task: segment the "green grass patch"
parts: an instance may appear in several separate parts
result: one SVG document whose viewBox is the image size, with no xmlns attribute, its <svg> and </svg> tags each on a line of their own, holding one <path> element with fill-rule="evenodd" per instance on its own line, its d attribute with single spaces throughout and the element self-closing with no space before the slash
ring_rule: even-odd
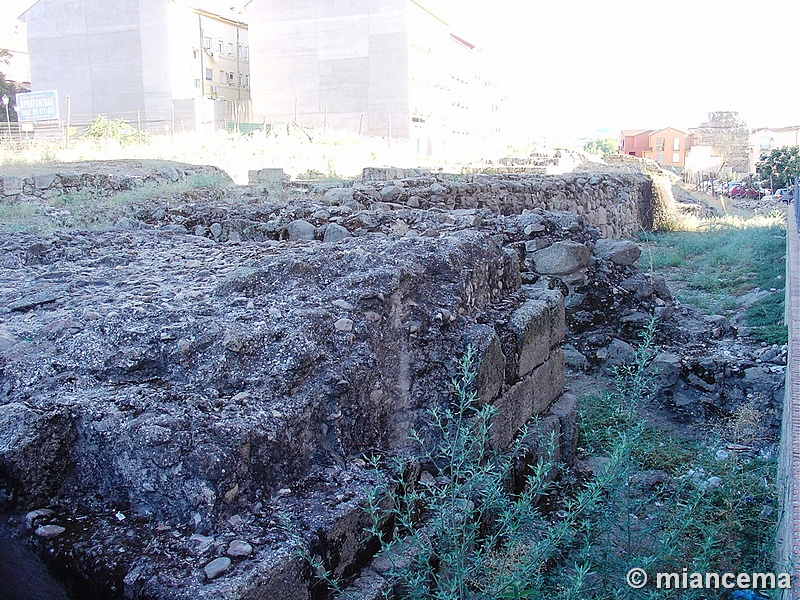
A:
<svg viewBox="0 0 800 600">
<path fill-rule="evenodd" d="M 738 305 L 736 298 L 754 289 L 775 290 L 768 300 L 756 303 L 747 311 L 746 318 L 754 336 L 758 339 L 772 343 L 785 343 L 785 329 L 783 325 L 783 302 L 785 282 L 785 252 L 786 218 L 784 213 L 776 212 L 751 218 L 729 217 L 701 221 L 696 230 L 661 233 L 642 236 L 647 248 L 639 262 L 640 268 L 661 272 L 670 283 L 674 294 L 680 301 L 710 313 L 734 312 Z"/>
<path fill-rule="evenodd" d="M 89 190 L 81 190 L 37 201 L 27 201 L 0 205 L 0 231 L 11 232 L 25 231 L 43 233 L 67 230 L 100 230 L 112 228 L 120 219 L 131 215 L 135 208 L 160 199 L 166 202 L 192 200 L 201 193 L 203 199 L 220 200 L 224 198 L 227 179 L 222 175 L 211 173 L 195 173 L 180 181 L 163 184 L 147 183 L 133 189 L 122 191 L 110 196 L 102 196 Z"/>
</svg>

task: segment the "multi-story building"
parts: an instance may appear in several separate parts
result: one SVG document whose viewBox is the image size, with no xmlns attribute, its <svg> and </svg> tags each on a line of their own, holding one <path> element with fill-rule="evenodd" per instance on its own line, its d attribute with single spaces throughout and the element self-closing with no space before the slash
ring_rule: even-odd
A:
<svg viewBox="0 0 800 600">
<path fill-rule="evenodd" d="M 749 172 L 755 172 L 756 163 L 759 161 L 762 155 L 769 154 L 772 150 L 783 147 L 800 146 L 800 126 L 788 126 L 790 127 L 752 129 L 750 132 L 749 163 Z"/>
<path fill-rule="evenodd" d="M 621 133 L 620 153 L 650 159 L 662 166 L 680 172 L 684 169 L 687 155 L 692 143 L 692 137 L 690 133 L 676 128 L 666 128 L 657 130 L 626 130 Z"/>
<path fill-rule="evenodd" d="M 32 87 L 34 91 L 58 90 L 61 115 L 66 115 L 66 97 L 70 98 L 72 123 L 81 124 L 100 114 L 140 123 L 158 131 L 190 130 L 232 119 L 245 118 L 249 112 L 249 60 L 248 29 L 238 13 L 225 17 L 173 0 L 39 0 L 24 14 L 28 35 Z"/>
<path fill-rule="evenodd" d="M 641 158 L 643 157 L 643 153 L 650 148 L 650 141 L 649 137 L 653 130 L 646 130 L 638 129 L 636 130 L 624 130 L 621 132 L 620 145 L 620 153 Z"/>
<path fill-rule="evenodd" d="M 450 25 L 418 0 L 256 0 L 247 5 L 252 43 L 252 93 L 254 114 L 271 122 L 295 123 L 303 127 L 348 130 L 366 135 L 412 139 L 423 154 L 462 142 L 469 133 L 471 140 L 493 135 L 499 127 L 502 96 L 490 77 L 485 53 L 450 29 Z"/>
</svg>

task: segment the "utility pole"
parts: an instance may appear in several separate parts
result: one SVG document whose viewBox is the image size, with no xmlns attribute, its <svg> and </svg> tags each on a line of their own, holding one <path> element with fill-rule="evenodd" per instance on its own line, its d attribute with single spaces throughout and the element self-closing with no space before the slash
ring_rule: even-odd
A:
<svg viewBox="0 0 800 600">
<path fill-rule="evenodd" d="M 1 98 L 2 102 L 4 106 L 6 115 L 7 131 L 7 135 L 10 140 L 11 137 L 11 129 L 9 113 L 9 102 L 10 100 L 7 94 L 3 94 Z"/>
</svg>

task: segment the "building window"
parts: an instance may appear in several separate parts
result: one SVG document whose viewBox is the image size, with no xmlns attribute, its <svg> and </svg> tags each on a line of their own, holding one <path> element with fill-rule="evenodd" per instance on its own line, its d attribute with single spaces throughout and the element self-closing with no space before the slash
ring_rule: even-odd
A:
<svg viewBox="0 0 800 600">
<path fill-rule="evenodd" d="M 760 150 L 765 151 L 770 150 L 771 148 L 771 140 L 772 139 L 764 137 L 766 138 L 761 138 L 760 143 Z"/>
<path fill-rule="evenodd" d="M 245 77 L 245 87 L 248 87 L 249 89 L 250 83 L 250 79 L 249 74 L 246 74 Z"/>
<path fill-rule="evenodd" d="M 675 151 L 679 151 L 680 149 L 680 139 L 678 138 L 673 138 L 672 150 Z"/>
<path fill-rule="evenodd" d="M 210 49 L 212 44 L 211 38 L 207 37 L 203 37 L 203 47 L 206 49 Z"/>
<path fill-rule="evenodd" d="M 672 155 L 672 163 L 675 164 L 680 164 L 680 153 L 678 152 L 673 152 Z"/>
<path fill-rule="evenodd" d="M 226 80 L 226 72 L 222 70 L 220 70 L 219 73 L 219 81 L 220 83 L 224 83 Z"/>
<path fill-rule="evenodd" d="M 198 57 L 198 50 L 194 49 L 193 52 L 193 59 L 195 59 L 195 61 Z"/>
<path fill-rule="evenodd" d="M 233 56 L 234 43 L 228 43 L 228 54 L 229 56 Z"/>
<path fill-rule="evenodd" d="M 659 152 L 663 152 L 665 148 L 665 138 L 661 137 L 662 138 L 656 138 L 656 150 Z M 659 160 L 663 160 L 663 157 Z"/>
<path fill-rule="evenodd" d="M 665 162 L 664 161 L 664 153 L 662 152 L 658 152 L 657 155 L 656 162 L 661 163 Z"/>
<path fill-rule="evenodd" d="M 194 79 L 194 86 L 197 90 L 198 89 L 201 87 L 201 83 L 200 79 Z"/>
<path fill-rule="evenodd" d="M 213 81 L 213 69 L 209 68 L 205 68 L 205 80 L 208 81 Z"/>
<path fill-rule="evenodd" d="M 244 58 L 245 60 L 249 60 L 249 46 L 244 46 Z"/>
<path fill-rule="evenodd" d="M 222 55 L 223 51 L 223 41 L 221 40 L 217 40 L 217 50 L 220 55 Z"/>
</svg>

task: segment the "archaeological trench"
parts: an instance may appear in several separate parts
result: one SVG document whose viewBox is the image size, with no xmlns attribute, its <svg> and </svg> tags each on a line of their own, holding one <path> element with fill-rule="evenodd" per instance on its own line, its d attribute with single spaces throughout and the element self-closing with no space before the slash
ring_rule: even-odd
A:
<svg viewBox="0 0 800 600">
<path fill-rule="evenodd" d="M 325 594 L 279 525 L 283 517 L 337 577 L 344 577 L 355 597 L 377 598 L 385 582 L 370 564 L 375 548 L 363 543 L 363 494 L 374 482 L 364 457 L 411 453 L 409 433 L 429 427 L 426 410 L 453 401 L 449 383 L 468 344 L 477 349 L 477 396 L 497 409 L 491 428 L 492 444 L 505 449 L 526 423 L 531 444 L 554 432 L 558 459 L 568 466 L 576 460 L 576 398 L 569 374 L 602 369 L 625 360 L 651 316 L 659 317 L 659 353 L 653 364 L 659 387 L 658 402 L 678 420 L 729 413 L 753 392 L 770 404 L 782 398 L 781 356 L 757 356 L 725 317 L 701 317 L 672 298 L 664 280 L 637 269 L 640 246 L 625 239 L 656 228 L 677 209 L 666 179 L 652 169 L 626 163 L 556 176 L 519 174 L 454 177 L 397 170 L 365 169 L 363 179 L 322 185 L 290 183 L 274 170 L 252 171 L 250 185 L 225 187 L 236 203 L 193 192 L 148 200 L 109 230 L 0 234 L 0 508 L 6 557 L 0 559 L 0 576 L 13 578 L 14 555 L 38 556 L 74 598 L 189 599 L 323 598 Z M 26 177 L 0 177 L 0 202 L 41 201 L 74 191 L 107 196 L 142 185 L 180 180 L 203 168 L 178 164 L 150 167 L 132 177 L 121 163 L 114 172 L 62 172 Z"/>
</svg>

